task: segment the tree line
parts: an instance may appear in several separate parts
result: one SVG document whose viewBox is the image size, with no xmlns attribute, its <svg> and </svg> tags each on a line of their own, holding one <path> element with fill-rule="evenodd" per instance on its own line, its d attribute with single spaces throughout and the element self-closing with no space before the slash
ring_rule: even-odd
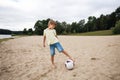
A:
<svg viewBox="0 0 120 80">
<path fill-rule="evenodd" d="M 11 34 L 13 32 L 11 30 L 5 29 L 0 29 L 0 34 Z"/>
<path fill-rule="evenodd" d="M 73 22 L 70 24 L 64 21 L 62 22 L 56 21 L 57 24 L 55 30 L 56 28 L 57 34 L 65 34 L 78 33 L 87 32 L 94 31 L 103 30 L 107 30 L 115 28 L 113 32 L 116 33 L 120 33 L 119 29 L 120 23 L 120 7 L 118 7 L 115 11 L 110 14 L 105 15 L 101 14 L 97 19 L 95 16 L 90 16 L 89 15 L 88 20 L 89 21 L 85 22 L 85 19 L 83 19 L 77 22 Z M 43 30 L 47 28 L 48 21 L 51 19 L 49 18 L 45 20 L 40 20 L 36 21 L 36 22 L 33 28 L 34 28 L 34 30 L 31 28 L 28 29 L 26 28 L 25 27 L 23 31 L 15 31 L 5 30 L 7 31 L 3 30 L 0 30 L 0 35 L 1 33 L 5 34 L 3 33 L 10 34 L 8 33 L 16 34 L 20 34 L 33 35 L 33 34 L 37 35 L 41 35 L 43 34 Z M 117 28 L 115 27 L 116 25 L 117 27 Z"/>
<path fill-rule="evenodd" d="M 97 17 L 93 16 L 88 17 L 88 19 L 87 23 L 85 23 L 85 19 L 83 19 L 78 22 L 73 22 L 70 24 L 69 24 L 66 22 L 65 21 L 63 22 L 56 21 L 57 25 L 56 28 L 55 28 L 58 34 L 64 34 L 77 33 L 88 32 L 93 31 L 104 30 L 108 30 L 115 27 L 115 25 L 120 19 L 120 7 L 118 7 L 115 11 L 110 14 L 105 15 L 101 14 L 100 17 L 96 18 Z M 43 33 L 43 31 L 46 27 L 47 29 L 47 24 L 50 19 L 49 18 L 45 20 L 39 20 L 35 23 L 34 28 L 35 29 L 34 33 L 40 35 L 44 34 Z"/>
</svg>

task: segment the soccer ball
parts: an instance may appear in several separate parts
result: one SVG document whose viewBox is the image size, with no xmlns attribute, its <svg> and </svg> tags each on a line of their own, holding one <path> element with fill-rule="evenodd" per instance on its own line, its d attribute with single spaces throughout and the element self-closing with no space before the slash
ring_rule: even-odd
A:
<svg viewBox="0 0 120 80">
<path fill-rule="evenodd" d="M 69 60 L 65 61 L 65 66 L 68 70 L 72 70 L 74 67 L 74 62 L 72 60 L 68 59 Z"/>
</svg>

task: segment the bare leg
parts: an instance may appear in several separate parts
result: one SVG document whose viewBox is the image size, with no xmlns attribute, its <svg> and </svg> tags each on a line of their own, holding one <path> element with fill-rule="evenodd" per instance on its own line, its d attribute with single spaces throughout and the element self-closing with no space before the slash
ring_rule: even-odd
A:
<svg viewBox="0 0 120 80">
<path fill-rule="evenodd" d="M 70 59 L 74 61 L 68 53 L 64 50 L 61 52 L 64 54 Z"/>
<path fill-rule="evenodd" d="M 55 68 L 56 68 L 54 61 L 54 56 L 51 56 L 52 67 Z"/>
</svg>

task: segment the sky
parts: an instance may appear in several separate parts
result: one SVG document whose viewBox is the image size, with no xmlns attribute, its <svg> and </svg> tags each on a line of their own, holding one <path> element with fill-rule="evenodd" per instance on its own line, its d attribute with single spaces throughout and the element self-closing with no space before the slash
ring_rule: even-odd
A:
<svg viewBox="0 0 120 80">
<path fill-rule="evenodd" d="M 14 31 L 23 30 L 25 28 L 30 29 L 28 28 L 33 28 L 35 23 L 37 20 L 41 20 L 50 18 L 54 20 L 60 21 L 61 22 L 66 21 L 67 23 L 71 23 L 76 21 L 77 22 L 83 19 L 87 20 L 88 17 L 91 16 L 99 17 L 102 14 L 107 15 L 105 14 L 109 14 L 117 9 L 120 5 L 120 1 L 118 0 L 0 0 L 0 28 L 5 29 L 16 30 Z"/>
</svg>

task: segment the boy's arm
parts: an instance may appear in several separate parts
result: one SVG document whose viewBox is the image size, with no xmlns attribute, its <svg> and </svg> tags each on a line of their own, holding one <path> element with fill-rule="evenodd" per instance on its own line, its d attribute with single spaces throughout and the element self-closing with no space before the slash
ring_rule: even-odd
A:
<svg viewBox="0 0 120 80">
<path fill-rule="evenodd" d="M 46 36 L 43 36 L 43 47 L 45 47 Z"/>
<path fill-rule="evenodd" d="M 55 37 L 58 38 L 56 31 L 55 29 Z"/>
</svg>

